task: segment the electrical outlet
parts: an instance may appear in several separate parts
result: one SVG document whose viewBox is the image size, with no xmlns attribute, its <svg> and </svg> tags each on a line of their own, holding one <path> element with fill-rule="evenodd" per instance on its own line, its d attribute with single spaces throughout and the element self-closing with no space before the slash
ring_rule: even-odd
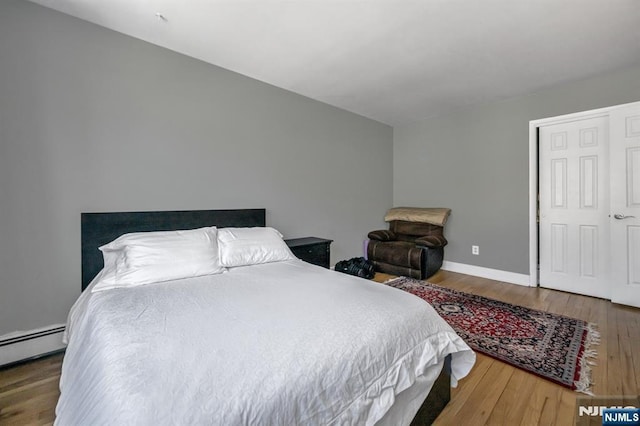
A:
<svg viewBox="0 0 640 426">
<path fill-rule="evenodd" d="M 479 255 L 479 246 L 477 245 L 472 245 L 472 254 L 475 255 Z"/>
</svg>

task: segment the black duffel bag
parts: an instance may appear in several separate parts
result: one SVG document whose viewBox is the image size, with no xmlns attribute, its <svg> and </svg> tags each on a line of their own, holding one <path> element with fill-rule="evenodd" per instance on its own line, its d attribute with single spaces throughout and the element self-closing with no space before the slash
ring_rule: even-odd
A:
<svg viewBox="0 0 640 426">
<path fill-rule="evenodd" d="M 362 257 L 357 257 L 337 262 L 335 266 L 335 271 L 337 271 L 356 276 L 363 278 L 369 279 L 373 278 L 375 274 L 374 267 L 372 262 Z"/>
</svg>

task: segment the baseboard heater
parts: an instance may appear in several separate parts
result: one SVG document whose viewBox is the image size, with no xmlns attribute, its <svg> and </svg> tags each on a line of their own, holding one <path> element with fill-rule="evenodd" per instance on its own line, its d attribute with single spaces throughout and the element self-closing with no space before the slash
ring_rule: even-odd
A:
<svg viewBox="0 0 640 426">
<path fill-rule="evenodd" d="M 65 329 L 64 325 L 58 324 L 31 331 L 11 333 L 0 337 L 0 366 L 5 366 L 26 360 L 36 358 L 49 353 L 59 351 L 65 347 L 62 341 L 62 334 Z"/>
</svg>

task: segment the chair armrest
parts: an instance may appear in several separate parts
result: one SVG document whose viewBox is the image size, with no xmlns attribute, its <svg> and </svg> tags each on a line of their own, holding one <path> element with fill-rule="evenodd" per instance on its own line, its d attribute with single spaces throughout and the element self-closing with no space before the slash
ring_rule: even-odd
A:
<svg viewBox="0 0 640 426">
<path fill-rule="evenodd" d="M 369 239 L 379 241 L 392 241 L 397 239 L 395 238 L 397 238 L 395 233 L 389 230 L 377 230 L 375 231 L 369 232 L 368 237 Z"/>
<path fill-rule="evenodd" d="M 419 246 L 423 246 L 431 248 L 437 248 L 447 246 L 448 242 L 444 236 L 424 236 L 414 240 L 415 244 Z"/>
</svg>

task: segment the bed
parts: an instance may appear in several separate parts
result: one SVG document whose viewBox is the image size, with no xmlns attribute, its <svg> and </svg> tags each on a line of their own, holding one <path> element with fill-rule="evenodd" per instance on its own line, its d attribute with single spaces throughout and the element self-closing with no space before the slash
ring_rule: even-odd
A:
<svg viewBox="0 0 640 426">
<path fill-rule="evenodd" d="M 169 280 L 130 287 L 104 287 L 107 266 L 103 266 L 103 253 L 98 250 L 124 234 L 157 231 L 194 230 L 216 226 L 221 259 L 230 250 L 221 236 L 265 228 L 265 209 L 154 212 L 82 213 L 82 293 L 69 315 L 65 338 L 68 342 L 60 383 L 61 395 L 56 408 L 56 424 L 112 424 L 331 425 L 396 425 L 429 424 L 449 401 L 449 387 L 468 374 L 475 361 L 475 354 L 426 302 L 400 290 L 312 265 L 291 257 L 227 267 L 223 272 Z"/>
</svg>

